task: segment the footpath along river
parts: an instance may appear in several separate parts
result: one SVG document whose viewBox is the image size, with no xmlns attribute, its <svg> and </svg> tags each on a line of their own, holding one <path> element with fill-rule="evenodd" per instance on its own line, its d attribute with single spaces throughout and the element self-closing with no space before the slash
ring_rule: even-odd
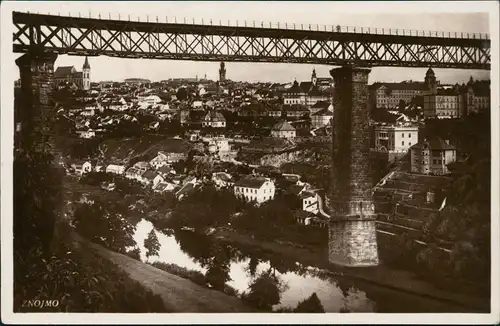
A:
<svg viewBox="0 0 500 326">
<path fill-rule="evenodd" d="M 147 258 L 148 262 L 159 262 L 173 264 L 205 274 L 209 272 L 212 276 L 227 280 L 226 284 L 234 288 L 240 293 L 248 291 L 250 283 L 262 272 L 272 272 L 284 286 L 281 292 L 281 302 L 272 309 L 287 308 L 295 308 L 299 302 L 307 298 L 315 292 L 320 300 L 326 312 L 338 312 L 346 310 L 352 312 L 404 313 L 439 312 L 469 312 L 465 308 L 437 300 L 394 290 L 342 276 L 337 276 L 317 268 L 302 265 L 297 262 L 285 260 L 262 255 L 258 252 L 251 252 L 233 245 L 221 244 L 211 237 L 190 232 L 178 232 L 174 234 L 167 234 L 154 229 L 160 243 L 159 255 Z M 146 250 L 144 246 L 144 241 L 150 231 L 154 228 L 152 223 L 144 219 L 137 224 L 134 238 L 141 253 L 141 260 L 146 262 Z"/>
</svg>

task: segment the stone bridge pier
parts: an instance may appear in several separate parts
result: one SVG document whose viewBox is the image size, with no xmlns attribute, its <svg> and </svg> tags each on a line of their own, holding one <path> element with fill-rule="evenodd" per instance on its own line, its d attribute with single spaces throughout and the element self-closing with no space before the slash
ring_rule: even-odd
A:
<svg viewBox="0 0 500 326">
<path fill-rule="evenodd" d="M 332 172 L 333 182 L 329 200 L 330 211 L 329 232 L 329 261 L 336 264 L 348 266 L 373 266 L 379 264 L 375 222 L 376 218 L 372 196 L 372 182 L 369 157 L 370 140 L 368 98 L 368 77 L 371 70 L 347 66 L 330 70 L 335 83 L 334 106 L 334 120 L 332 134 L 333 151 L 332 156 Z"/>
<path fill-rule="evenodd" d="M 20 123 L 16 128 L 16 144 L 17 148 L 31 149 L 43 149 L 51 151 L 51 137 L 55 116 L 55 109 L 52 97 L 54 64 L 58 54 L 47 53 L 34 51 L 24 54 L 15 61 L 20 70 L 21 88 L 18 97 L 18 112 L 16 112 L 16 123 Z"/>
</svg>

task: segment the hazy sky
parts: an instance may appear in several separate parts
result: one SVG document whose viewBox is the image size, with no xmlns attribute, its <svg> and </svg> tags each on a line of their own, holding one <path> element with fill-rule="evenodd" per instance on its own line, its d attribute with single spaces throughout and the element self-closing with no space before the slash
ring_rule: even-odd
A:
<svg viewBox="0 0 500 326">
<path fill-rule="evenodd" d="M 484 8 L 470 2 L 465 4 L 449 2 L 404 3 L 398 2 L 372 3 L 356 2 L 352 3 L 340 2 L 164 2 L 143 2 L 139 3 L 127 2 L 30 2 L 11 3 L 12 10 L 87 17 L 91 16 L 97 18 L 98 14 L 103 18 L 111 17 L 117 19 L 119 14 L 122 19 L 130 15 L 132 20 L 146 21 L 147 17 L 152 21 L 165 21 L 165 16 L 171 21 L 175 16 L 179 22 L 185 18 L 189 21 L 214 20 L 249 22 L 254 21 L 261 22 L 332 25 L 389 28 L 478 33 L 490 33 L 490 19 Z M 132 77 L 139 77 L 157 80 L 179 77 L 203 77 L 206 73 L 208 78 L 218 79 L 219 62 L 201 62 L 110 58 L 101 56 L 89 58 L 92 80 L 121 80 Z M 331 66 L 296 64 L 258 63 L 246 63 L 226 62 L 227 78 L 234 80 L 286 82 L 309 79 L 312 69 L 316 68 L 319 77 L 328 77 Z M 381 81 L 422 80 L 425 74 L 426 68 L 404 68 L 383 67 L 371 69 L 370 82 Z M 444 69 L 435 69 L 436 74 L 443 84 L 466 81 L 470 76 L 481 79 L 489 78 L 489 72 L 485 71 Z M 74 56 L 59 56 L 55 66 L 73 65 L 80 71 L 85 58 Z M 478 12 L 470 13 L 473 8 Z"/>
</svg>

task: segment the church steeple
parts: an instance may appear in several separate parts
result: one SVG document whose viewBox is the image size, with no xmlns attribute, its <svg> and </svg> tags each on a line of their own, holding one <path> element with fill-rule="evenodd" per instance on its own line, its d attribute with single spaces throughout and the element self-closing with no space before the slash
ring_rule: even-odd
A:
<svg viewBox="0 0 500 326">
<path fill-rule="evenodd" d="M 82 85 L 84 90 L 90 90 L 90 82 L 91 84 L 90 77 L 90 69 L 91 71 L 90 65 L 88 61 L 88 57 L 86 55 L 85 60 L 85 61 L 83 65 L 82 80 Z"/>
<path fill-rule="evenodd" d="M 226 71 L 225 64 L 222 60 L 220 64 L 219 75 L 219 82 L 224 82 L 226 79 Z"/>
<path fill-rule="evenodd" d="M 86 55 L 85 59 L 85 63 L 84 61 L 83 67 L 84 71 L 86 69 L 90 69 L 90 66 L 88 61 L 88 57 Z"/>
<path fill-rule="evenodd" d="M 311 77 L 311 81 L 313 86 L 316 86 L 317 82 L 317 77 L 315 69 L 313 69 Z"/>
</svg>

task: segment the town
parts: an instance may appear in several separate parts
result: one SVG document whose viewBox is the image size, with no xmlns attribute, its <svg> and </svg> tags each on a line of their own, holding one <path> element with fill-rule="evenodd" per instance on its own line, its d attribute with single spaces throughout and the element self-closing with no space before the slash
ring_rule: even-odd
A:
<svg viewBox="0 0 500 326">
<path fill-rule="evenodd" d="M 95 7 L 60 14 L 40 14 L 36 5 L 12 13 L 13 47 L 19 74 L 8 81 L 9 93 L 14 85 L 13 122 L 13 212 L 14 272 L 13 303 L 15 313 L 46 312 L 168 313 L 186 312 L 327 313 L 491 313 L 491 210 L 493 117 L 496 98 L 491 98 L 491 67 L 489 25 L 486 14 L 442 14 L 439 19 L 410 12 L 405 20 L 393 13 L 396 29 L 384 15 L 369 15 L 374 21 L 351 27 L 360 20 L 355 14 L 324 14 L 328 5 L 299 14 L 314 17 L 315 24 L 306 24 L 291 10 L 293 4 L 268 6 L 293 22 L 266 21 L 264 10 L 255 16 L 243 9 L 251 4 L 226 3 L 215 20 L 203 18 L 215 6 L 201 3 L 188 11 L 197 17 L 185 19 L 179 3 L 155 4 L 156 17 L 118 10 L 106 15 Z"/>
</svg>

